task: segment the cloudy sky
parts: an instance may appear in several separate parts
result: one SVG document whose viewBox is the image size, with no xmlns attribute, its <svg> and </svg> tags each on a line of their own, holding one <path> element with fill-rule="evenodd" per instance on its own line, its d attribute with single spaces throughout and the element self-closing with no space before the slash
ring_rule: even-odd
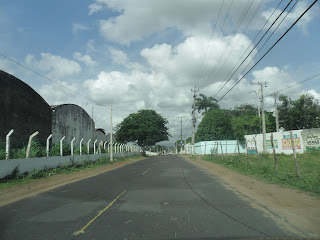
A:
<svg viewBox="0 0 320 240">
<path fill-rule="evenodd" d="M 113 116 L 114 124 L 121 122 L 127 115 L 140 109 L 154 109 L 168 119 L 172 142 L 180 137 L 180 122 L 179 117 L 183 117 L 183 138 L 191 136 L 191 116 L 192 96 L 191 89 L 196 86 L 202 94 L 220 99 L 233 83 L 243 76 L 273 44 L 310 5 L 314 1 L 308 0 L 293 1 L 265 36 L 258 46 L 254 47 L 273 22 L 290 1 L 286 0 L 281 1 L 261 0 L 196 0 L 93 0 L 89 1 L 69 0 L 44 1 L 34 0 L 18 0 L 12 1 L 0 0 L 0 53 L 49 78 L 52 82 L 35 74 L 0 55 L 0 68 L 24 81 L 38 92 L 49 104 L 72 103 L 83 107 L 91 115 L 93 106 L 93 116 L 97 127 L 109 129 L 110 109 L 102 106 L 113 104 Z M 309 11 L 257 66 L 251 71 L 227 94 L 218 102 L 222 108 L 229 108 L 246 103 L 257 105 L 257 95 L 249 92 L 258 90 L 258 86 L 251 86 L 250 82 L 267 81 L 266 95 L 285 88 L 320 73 L 320 30 L 320 6 L 317 2 L 314 7 Z M 280 92 L 296 99 L 301 93 L 307 93 L 320 100 L 320 76 Z M 273 98 L 266 97 L 266 106 L 268 110 L 273 111 Z M 251 54 L 233 75 L 234 71 L 252 49 Z M 230 77 L 230 80 L 217 95 L 218 90 Z M 89 98 L 100 105 L 92 104 Z"/>
</svg>

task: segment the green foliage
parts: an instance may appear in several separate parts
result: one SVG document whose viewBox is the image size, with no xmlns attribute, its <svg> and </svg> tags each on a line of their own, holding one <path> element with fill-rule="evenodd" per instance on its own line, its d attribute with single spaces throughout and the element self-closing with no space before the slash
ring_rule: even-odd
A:
<svg viewBox="0 0 320 240">
<path fill-rule="evenodd" d="M 198 110 L 199 114 L 201 111 L 205 111 L 203 113 L 204 116 L 212 107 L 212 109 L 216 109 L 220 108 L 218 104 L 217 105 L 217 100 L 212 97 L 208 97 L 203 94 L 200 94 L 198 98 L 195 99 L 195 106 L 196 110 Z"/>
<path fill-rule="evenodd" d="M 57 143 L 51 147 L 49 154 L 51 156 L 60 156 L 60 143 Z M 63 156 L 66 156 L 71 154 L 71 150 L 70 146 L 64 143 L 63 144 Z"/>
<path fill-rule="evenodd" d="M 210 109 L 204 117 L 198 127 L 198 129 L 195 136 L 195 140 L 196 142 L 201 141 L 208 141 L 217 139 L 222 140 L 229 140 L 234 138 L 234 135 L 231 126 L 229 111 L 228 110 L 220 109 Z"/>
<path fill-rule="evenodd" d="M 279 117 L 279 123 L 280 127 L 282 127 L 287 130 L 308 128 L 316 128 L 320 126 L 320 118 L 319 120 L 320 112 L 320 108 L 319 101 L 315 100 L 313 96 L 301 95 L 299 99 L 293 100 L 287 96 L 281 95 L 278 99 L 283 103 L 278 107 Z"/>
<path fill-rule="evenodd" d="M 74 155 L 80 155 L 80 146 L 79 146 L 75 148 L 74 151 Z M 88 154 L 87 153 L 87 146 L 83 145 L 82 146 L 82 155 Z"/>
<path fill-rule="evenodd" d="M 244 141 L 244 135 L 259 133 L 260 132 L 260 128 L 261 118 L 257 116 L 243 115 L 244 116 L 233 117 L 231 120 L 231 124 L 232 128 L 235 138 L 242 142 Z"/>
<path fill-rule="evenodd" d="M 153 110 L 140 110 L 136 113 L 132 113 L 121 122 L 121 123 L 117 125 L 116 139 L 120 142 L 126 143 L 129 142 L 133 142 L 137 143 L 140 147 L 152 146 L 159 142 L 164 141 L 169 139 L 169 134 L 167 125 L 168 121 L 155 111 Z"/>
<path fill-rule="evenodd" d="M 310 192 L 315 195 L 320 195 L 320 157 L 319 159 L 320 154 L 298 154 L 297 157 L 300 170 L 300 180 L 296 174 L 296 169 L 292 155 L 277 154 L 279 172 L 276 175 L 273 156 L 268 154 L 260 155 L 262 162 L 261 167 L 259 167 L 259 158 L 255 155 L 241 155 L 239 161 L 239 156 L 228 156 L 220 157 L 207 155 L 203 157 L 203 159 L 220 165 L 242 174 L 251 176 L 257 179 L 270 183 L 274 183 Z"/>
</svg>

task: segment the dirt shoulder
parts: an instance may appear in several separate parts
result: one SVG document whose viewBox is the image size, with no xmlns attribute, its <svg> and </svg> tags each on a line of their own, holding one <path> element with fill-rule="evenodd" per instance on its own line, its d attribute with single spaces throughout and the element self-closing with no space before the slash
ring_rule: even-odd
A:
<svg viewBox="0 0 320 240">
<path fill-rule="evenodd" d="M 248 176 L 246 176 L 230 170 L 214 163 L 202 160 L 201 156 L 197 156 L 195 160 L 191 160 L 188 156 L 182 156 L 188 161 L 204 169 L 208 173 L 218 177 L 225 186 L 237 193 L 240 197 L 249 201 L 252 206 L 260 209 L 267 215 L 275 220 L 282 228 L 295 233 L 301 236 L 315 238 L 320 238 L 320 198 L 308 195 L 308 194 L 295 189 L 285 188 L 278 185 L 265 183 Z"/>
<path fill-rule="evenodd" d="M 61 174 L 53 176 L 43 179 L 36 180 L 29 183 L 7 187 L 0 190 L 0 207 L 20 200 L 26 198 L 36 195 L 40 193 L 48 191 L 70 183 L 95 176 L 105 172 L 107 172 L 115 169 L 141 160 L 146 158 L 141 157 L 141 158 L 130 159 L 126 161 L 121 162 L 117 162 L 113 164 L 109 164 L 98 168 L 82 170 L 81 171 L 68 174 Z"/>
</svg>

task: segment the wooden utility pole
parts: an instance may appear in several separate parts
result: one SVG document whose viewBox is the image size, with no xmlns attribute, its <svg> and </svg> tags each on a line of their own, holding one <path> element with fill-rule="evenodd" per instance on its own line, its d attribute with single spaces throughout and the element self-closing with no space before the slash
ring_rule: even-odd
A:
<svg viewBox="0 0 320 240">
<path fill-rule="evenodd" d="M 194 93 L 193 98 L 193 102 L 192 119 L 193 124 L 192 133 L 192 155 L 195 154 L 194 141 L 195 143 L 195 128 L 196 124 L 195 109 L 195 101 L 197 96 L 196 93 L 200 90 L 195 87 L 195 88 L 190 90 Z"/>
<path fill-rule="evenodd" d="M 264 102 L 263 87 L 265 87 L 267 86 L 267 82 L 261 82 L 255 83 L 251 82 L 251 85 L 258 85 L 260 86 L 261 94 L 261 99 L 262 121 L 263 140 L 263 153 L 266 153 L 266 130 L 265 115 L 264 106 Z"/>
<path fill-rule="evenodd" d="M 275 93 L 271 95 L 274 96 L 274 103 L 275 111 L 276 125 L 276 132 L 279 132 L 279 120 L 277 106 L 277 93 Z"/>
<path fill-rule="evenodd" d="M 111 112 L 110 119 L 110 125 L 111 123 L 110 132 L 110 161 L 113 162 L 113 133 L 112 118 L 112 103 L 110 106 L 110 114 Z"/>
</svg>

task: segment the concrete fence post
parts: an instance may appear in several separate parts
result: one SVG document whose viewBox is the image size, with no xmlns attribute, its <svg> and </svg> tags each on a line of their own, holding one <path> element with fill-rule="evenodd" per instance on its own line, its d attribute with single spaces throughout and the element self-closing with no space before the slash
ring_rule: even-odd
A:
<svg viewBox="0 0 320 240">
<path fill-rule="evenodd" d="M 110 147 L 111 143 L 108 143 L 108 153 L 110 153 Z"/>
<path fill-rule="evenodd" d="M 115 145 L 115 153 L 117 153 L 117 147 L 118 143 L 115 143 L 114 147 Z"/>
<path fill-rule="evenodd" d="M 91 139 L 89 139 L 87 143 L 87 154 L 89 154 L 90 150 L 90 145 Z"/>
<path fill-rule="evenodd" d="M 80 153 L 78 154 L 82 155 L 82 143 L 84 139 L 82 138 L 80 141 L 79 145 L 80 151 Z"/>
<path fill-rule="evenodd" d="M 103 148 L 104 146 L 104 150 L 106 150 L 106 145 L 108 142 L 107 141 L 105 142 Z"/>
<path fill-rule="evenodd" d="M 94 149 L 93 154 L 96 154 L 96 146 L 97 138 L 94 142 Z"/>
<path fill-rule="evenodd" d="M 103 141 L 100 141 L 98 148 L 99 155 L 100 153 L 101 155 L 101 146 L 103 146 Z"/>
<path fill-rule="evenodd" d="M 10 155 L 10 137 L 14 131 L 12 128 L 6 136 L 6 159 L 9 159 Z"/>
<path fill-rule="evenodd" d="M 48 158 L 49 156 L 49 147 L 50 139 L 52 138 L 52 134 L 50 134 L 47 139 L 46 142 L 46 152 Z"/>
<path fill-rule="evenodd" d="M 73 143 L 75 140 L 75 136 L 71 141 L 71 155 L 72 157 L 74 152 L 73 149 Z"/>
<path fill-rule="evenodd" d="M 35 136 L 39 134 L 39 132 L 37 131 L 35 132 L 31 135 L 30 135 L 27 148 L 26 154 L 26 158 L 28 158 L 29 157 L 31 148 L 32 140 Z"/>
<path fill-rule="evenodd" d="M 63 156 L 63 141 L 65 138 L 65 136 L 61 138 L 60 143 L 60 155 Z"/>
</svg>

